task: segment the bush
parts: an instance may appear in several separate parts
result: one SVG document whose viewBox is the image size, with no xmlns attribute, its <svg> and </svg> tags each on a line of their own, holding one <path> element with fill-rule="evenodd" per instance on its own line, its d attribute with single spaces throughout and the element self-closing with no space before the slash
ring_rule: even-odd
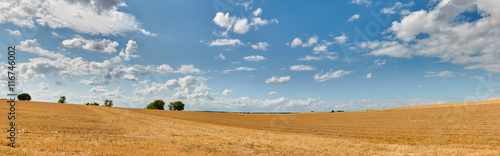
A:
<svg viewBox="0 0 500 156">
<path fill-rule="evenodd" d="M 164 108 L 165 102 L 162 100 L 155 100 L 155 101 L 149 104 L 145 109 L 157 109 L 164 110 Z"/>
<path fill-rule="evenodd" d="M 91 103 L 88 102 L 84 104 L 87 105 L 99 106 L 99 103 L 95 102 Z"/>
<path fill-rule="evenodd" d="M 175 110 L 180 111 L 184 110 L 184 108 L 185 104 L 180 101 L 176 101 L 174 102 L 170 102 L 168 106 L 169 108 L 169 110 Z"/>
<path fill-rule="evenodd" d="M 104 105 L 102 106 L 112 107 L 113 105 L 113 101 L 111 100 L 106 99 L 104 102 Z"/>
<path fill-rule="evenodd" d="M 58 99 L 58 103 L 66 103 L 66 100 L 65 102 L 66 98 L 65 96 L 61 96 L 59 100 Z"/>
<path fill-rule="evenodd" d="M 20 100 L 29 101 L 31 100 L 31 96 L 27 93 L 23 93 L 21 94 L 20 94 L 16 97 Z"/>
</svg>

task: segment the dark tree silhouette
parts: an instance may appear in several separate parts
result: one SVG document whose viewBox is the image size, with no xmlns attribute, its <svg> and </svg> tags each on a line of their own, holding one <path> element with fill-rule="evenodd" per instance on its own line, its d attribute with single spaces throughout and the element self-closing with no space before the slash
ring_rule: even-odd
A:
<svg viewBox="0 0 500 156">
<path fill-rule="evenodd" d="M 180 111 L 184 110 L 184 108 L 185 104 L 180 101 L 176 101 L 174 102 L 170 102 L 168 106 L 169 108 L 169 110 L 175 110 Z"/>
<path fill-rule="evenodd" d="M 65 96 L 61 96 L 59 100 L 58 99 L 58 103 L 66 103 L 66 100 L 65 102 L 66 98 Z"/>
<path fill-rule="evenodd" d="M 149 104 L 145 109 L 157 109 L 164 110 L 164 108 L 165 102 L 162 100 L 155 100 L 155 101 Z"/>
<path fill-rule="evenodd" d="M 21 94 L 20 94 L 16 97 L 20 100 L 29 101 L 31 100 L 31 96 L 27 93 L 23 93 Z"/>
<path fill-rule="evenodd" d="M 113 101 L 111 100 L 106 99 L 104 102 L 104 105 L 102 106 L 112 107 L 113 105 Z"/>
</svg>

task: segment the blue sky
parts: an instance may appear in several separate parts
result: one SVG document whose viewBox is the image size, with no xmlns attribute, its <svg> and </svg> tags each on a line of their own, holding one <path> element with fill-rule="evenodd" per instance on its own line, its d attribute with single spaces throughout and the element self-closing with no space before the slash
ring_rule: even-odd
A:
<svg viewBox="0 0 500 156">
<path fill-rule="evenodd" d="M 289 2 L 273 1 L 218 0 L 210 1 L 154 1 L 146 3 L 141 1 L 99 0 L 86 1 L 64 0 L 35 1 L 19 0 L 10 2 L 0 2 L 0 34 L 6 37 L 0 38 L 0 44 L 4 47 L 15 45 L 17 49 L 18 92 L 30 93 L 35 101 L 57 101 L 60 96 L 66 96 L 68 103 L 102 102 L 106 99 L 114 100 L 117 107 L 143 108 L 155 99 L 170 101 L 182 100 L 186 105 L 186 110 L 265 111 L 293 111 L 366 110 L 422 104 L 484 100 L 498 97 L 497 74 L 500 70 L 500 44 L 496 43 L 500 37 L 500 8 L 495 1 L 383 1 L 367 0 L 333 1 L 293 1 Z M 2 85 L 6 89 L 6 67 L 2 69 Z M 4 52 L 0 57 L 3 67 L 7 59 Z M 1 97 L 5 98 L 8 91 L 2 91 Z"/>
</svg>

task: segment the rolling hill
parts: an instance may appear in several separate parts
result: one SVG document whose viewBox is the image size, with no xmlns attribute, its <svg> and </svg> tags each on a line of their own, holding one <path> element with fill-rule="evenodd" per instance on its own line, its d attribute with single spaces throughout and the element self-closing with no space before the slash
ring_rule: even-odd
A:
<svg viewBox="0 0 500 156">
<path fill-rule="evenodd" d="M 18 101 L 16 109 L 16 148 L 8 148 L 7 131 L 9 127 L 7 116 L 9 107 L 5 99 L 1 99 L 0 113 L 6 115 L 0 119 L 2 129 L 1 150 L 3 155 L 177 155 L 395 155 L 500 155 L 500 100 L 491 100 L 475 102 L 412 106 L 379 110 L 348 112 L 320 112 L 285 114 L 254 114 L 195 112 L 188 111 L 178 112 L 173 111 L 120 108 L 37 102 Z"/>
</svg>

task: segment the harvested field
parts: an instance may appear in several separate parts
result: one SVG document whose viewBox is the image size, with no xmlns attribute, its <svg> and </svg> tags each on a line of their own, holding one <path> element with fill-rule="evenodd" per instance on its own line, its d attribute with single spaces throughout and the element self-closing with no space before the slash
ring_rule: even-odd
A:
<svg viewBox="0 0 500 156">
<path fill-rule="evenodd" d="M 416 106 L 379 110 L 335 113 L 324 112 L 285 114 L 252 114 L 197 112 L 186 111 L 180 112 L 153 110 L 90 106 L 52 103 L 18 101 L 16 113 L 17 131 L 15 149 L 8 147 L 7 131 L 9 127 L 7 118 L 8 104 L 2 98 L 0 108 L 0 114 L 5 114 L 1 123 L 3 138 L 1 152 L 5 155 L 170 155 L 455 155 L 500 155 L 500 100 L 493 100 L 463 103 Z"/>
</svg>

